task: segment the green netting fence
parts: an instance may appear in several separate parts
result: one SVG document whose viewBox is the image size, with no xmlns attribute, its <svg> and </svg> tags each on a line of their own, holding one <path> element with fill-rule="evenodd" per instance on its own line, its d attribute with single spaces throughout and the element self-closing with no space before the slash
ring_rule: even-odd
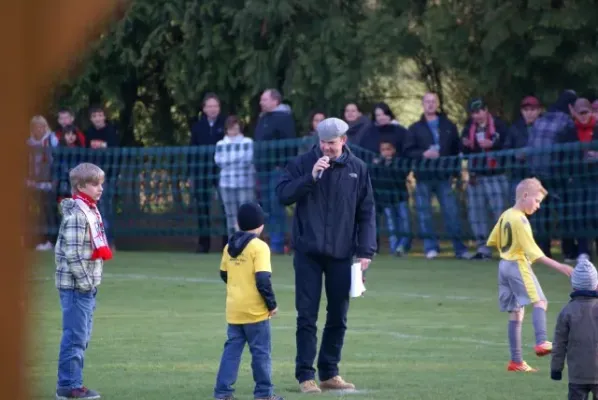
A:
<svg viewBox="0 0 598 400">
<path fill-rule="evenodd" d="M 26 190 L 32 198 L 27 209 L 33 223 L 29 230 L 32 235 L 55 237 L 59 224 L 58 201 L 70 193 L 68 170 L 82 161 L 95 163 L 106 171 L 105 191 L 101 204 L 110 239 L 152 236 L 162 238 L 184 237 L 197 241 L 199 247 L 217 247 L 234 229 L 234 211 L 237 203 L 249 200 L 260 201 L 268 215 L 265 234 L 276 252 L 289 242 L 293 207 L 282 207 L 276 198 L 274 189 L 287 161 L 316 144 L 313 138 L 200 147 L 115 148 L 102 150 L 59 148 L 30 150 Z M 399 158 L 391 162 L 361 148 L 351 146 L 351 151 L 369 165 L 375 195 L 378 226 L 382 253 L 390 246 L 410 246 L 413 239 L 428 240 L 483 241 L 498 217 L 514 200 L 516 184 L 524 177 L 537 176 L 549 191 L 549 197 L 538 213 L 530 218 L 535 235 L 541 240 L 564 239 L 594 241 L 598 236 L 598 145 L 575 143 L 540 149 L 519 149 L 425 160 Z"/>
</svg>

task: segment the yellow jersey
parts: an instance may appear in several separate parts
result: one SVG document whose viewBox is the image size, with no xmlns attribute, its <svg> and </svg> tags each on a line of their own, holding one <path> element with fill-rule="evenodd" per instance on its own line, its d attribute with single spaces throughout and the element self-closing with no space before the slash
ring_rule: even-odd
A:
<svg viewBox="0 0 598 400">
<path fill-rule="evenodd" d="M 232 257 L 228 252 L 228 244 L 224 249 L 220 269 L 227 272 L 226 319 L 229 324 L 244 324 L 260 322 L 269 318 L 269 313 L 264 299 L 257 289 L 255 274 L 259 272 L 271 272 L 271 256 L 269 246 L 263 241 L 257 237 L 251 240 L 237 257 Z"/>
<path fill-rule="evenodd" d="M 501 259 L 515 261 L 524 261 L 533 263 L 539 258 L 545 255 L 535 242 L 529 221 L 525 213 L 514 208 L 510 208 L 501 214 L 501 216 L 491 232 L 486 244 L 491 247 L 495 247 L 499 250 Z"/>
</svg>

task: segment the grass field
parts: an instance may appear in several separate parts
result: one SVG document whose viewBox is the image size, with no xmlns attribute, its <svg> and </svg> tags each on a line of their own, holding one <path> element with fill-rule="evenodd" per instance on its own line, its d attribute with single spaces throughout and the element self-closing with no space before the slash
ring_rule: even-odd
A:
<svg viewBox="0 0 598 400">
<path fill-rule="evenodd" d="M 566 397 L 566 381 L 554 382 L 549 379 L 549 357 L 539 359 L 532 353 L 533 333 L 530 317 L 524 323 L 524 358 L 541 371 L 533 376 L 505 372 L 508 356 L 506 316 L 498 312 L 496 297 L 496 262 L 478 262 L 441 259 L 430 261 L 419 258 L 400 259 L 379 255 L 368 274 L 366 296 L 352 301 L 340 375 L 357 385 L 358 391 L 350 394 L 322 394 L 326 398 L 444 400 L 485 399 L 557 399 Z M 218 277 L 219 255 L 117 252 L 115 259 L 106 264 L 104 281 L 99 290 L 94 330 L 85 365 L 85 385 L 101 392 L 105 399 L 161 400 L 168 399 L 210 399 L 225 335 L 224 305 L 225 287 Z M 42 254 L 35 266 L 32 278 L 32 343 L 29 364 L 36 398 L 53 398 L 61 320 L 57 293 L 54 287 L 52 254 Z M 306 398 L 299 393 L 294 379 L 295 323 L 292 258 L 288 256 L 274 256 L 274 285 L 281 313 L 273 320 L 273 372 L 277 392 L 287 399 Z M 536 271 L 549 299 L 548 328 L 551 339 L 557 313 L 568 299 L 569 287 L 567 278 L 538 265 Z M 251 399 L 253 390 L 249 352 L 245 351 L 236 394 L 239 399 Z M 325 319 L 325 300 L 323 296 L 318 335 Z"/>
</svg>

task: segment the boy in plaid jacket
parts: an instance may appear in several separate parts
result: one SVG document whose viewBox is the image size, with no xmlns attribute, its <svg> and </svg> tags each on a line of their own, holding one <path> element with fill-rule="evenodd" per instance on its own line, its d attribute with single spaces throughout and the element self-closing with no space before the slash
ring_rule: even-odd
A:
<svg viewBox="0 0 598 400">
<path fill-rule="evenodd" d="M 62 312 L 62 323 L 63 329 L 58 362 L 58 378 L 56 392 L 56 400 L 79 399 L 99 399 L 100 395 L 95 391 L 87 389 L 83 384 L 83 368 L 85 352 L 88 346 L 91 335 L 96 300 L 97 288 L 101 282 L 103 261 L 113 258 L 107 243 L 101 216 L 96 205 L 103 192 L 104 172 L 97 165 L 83 162 L 71 170 L 69 175 L 72 197 L 63 200 L 60 204 L 62 219 L 55 248 L 55 260 L 56 266 L 55 283 L 59 293 Z"/>
</svg>

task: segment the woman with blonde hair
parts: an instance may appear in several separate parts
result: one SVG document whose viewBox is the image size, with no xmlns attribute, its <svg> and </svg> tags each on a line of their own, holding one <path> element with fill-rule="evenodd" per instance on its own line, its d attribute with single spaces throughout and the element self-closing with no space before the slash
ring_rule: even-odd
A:
<svg viewBox="0 0 598 400">
<path fill-rule="evenodd" d="M 52 148 L 58 146 L 58 140 L 55 134 L 51 130 L 45 118 L 38 114 L 30 120 L 30 135 L 26 142 L 29 148 L 29 161 L 27 175 L 27 186 L 31 200 L 28 206 L 29 214 L 32 218 L 35 232 L 39 234 L 36 250 L 45 251 L 53 249 L 52 241 L 57 227 L 56 198 L 52 181 Z"/>
</svg>

